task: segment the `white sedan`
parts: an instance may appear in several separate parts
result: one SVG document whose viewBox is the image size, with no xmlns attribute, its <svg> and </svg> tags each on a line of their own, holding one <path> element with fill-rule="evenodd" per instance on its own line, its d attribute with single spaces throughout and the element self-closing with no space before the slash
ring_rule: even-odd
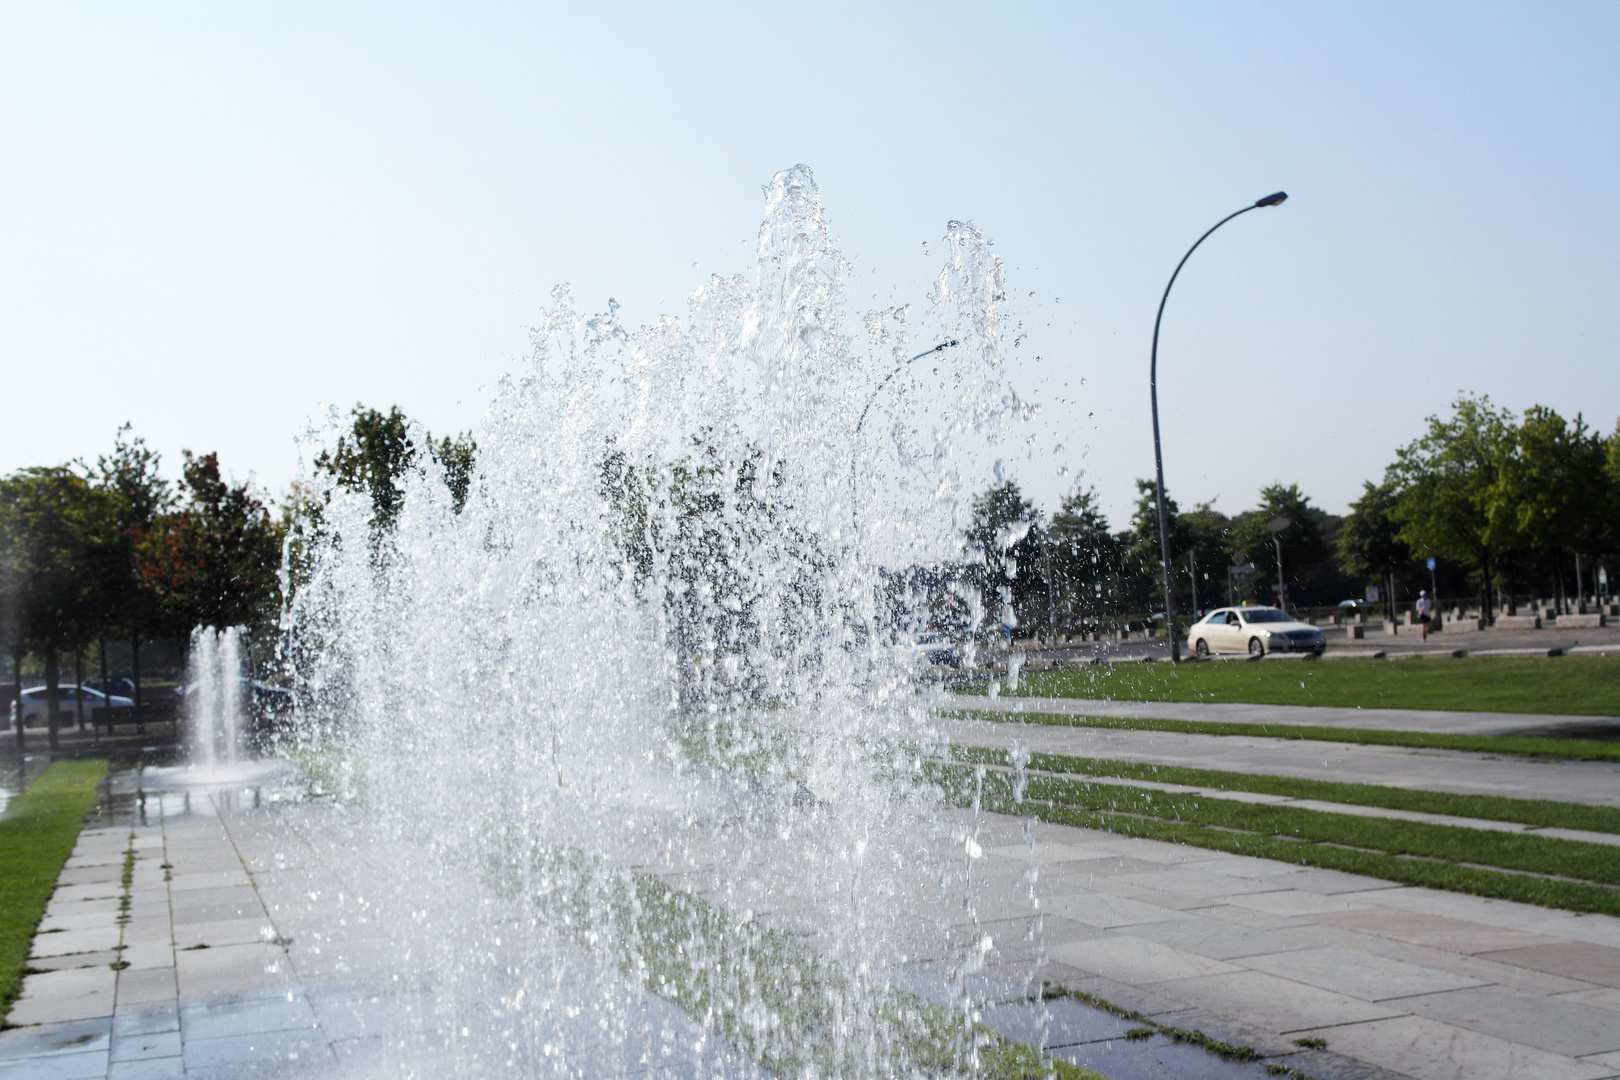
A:
<svg viewBox="0 0 1620 1080">
<path fill-rule="evenodd" d="M 102 692 L 90 687 L 69 686 L 58 686 L 60 716 L 63 722 L 72 723 L 77 719 L 79 693 L 83 695 L 86 722 L 91 719 L 91 710 L 98 707 L 131 708 L 135 705 L 131 698 L 114 695 L 110 697 Z M 24 690 L 21 694 L 21 714 L 25 726 L 44 726 L 48 723 L 46 687 L 42 685 Z"/>
<path fill-rule="evenodd" d="M 1273 607 L 1246 606 L 1214 610 L 1191 627 L 1188 636 L 1195 653 L 1202 658 L 1214 653 L 1244 653 L 1256 657 L 1275 652 L 1308 652 L 1320 656 L 1325 650 L 1325 637 L 1322 631 L 1296 620 L 1285 612 Z"/>
</svg>

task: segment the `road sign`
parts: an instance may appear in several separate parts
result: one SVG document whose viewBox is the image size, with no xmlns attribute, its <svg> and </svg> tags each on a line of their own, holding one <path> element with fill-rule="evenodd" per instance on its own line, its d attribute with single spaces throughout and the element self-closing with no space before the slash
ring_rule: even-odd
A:
<svg viewBox="0 0 1620 1080">
<path fill-rule="evenodd" d="M 1377 603 L 1380 599 L 1380 591 L 1378 585 L 1370 585 L 1366 587 L 1365 596 L 1365 600 L 1369 603 Z"/>
<path fill-rule="evenodd" d="M 1429 557 L 1427 560 L 1427 570 L 1434 571 L 1436 567 L 1436 561 L 1434 557 Z"/>
</svg>

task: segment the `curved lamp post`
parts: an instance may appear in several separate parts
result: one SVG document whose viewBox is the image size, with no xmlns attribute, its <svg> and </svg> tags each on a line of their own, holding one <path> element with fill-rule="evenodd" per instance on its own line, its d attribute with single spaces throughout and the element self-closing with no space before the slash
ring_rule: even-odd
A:
<svg viewBox="0 0 1620 1080">
<path fill-rule="evenodd" d="M 1292 526 L 1293 520 L 1285 516 L 1278 516 L 1267 522 L 1266 529 L 1271 535 L 1276 551 L 1278 582 L 1278 607 L 1284 611 L 1288 610 L 1287 594 L 1283 567 L 1282 552 L 1280 541 L 1280 534 Z"/>
<path fill-rule="evenodd" d="M 860 435 L 866 418 L 878 395 L 894 377 L 911 364 L 922 358 L 939 353 L 960 343 L 953 339 L 941 343 L 898 364 L 869 394 L 854 430 L 851 452 L 851 494 L 852 528 L 858 528 L 858 501 L 856 496 L 857 480 L 857 464 Z"/>
<path fill-rule="evenodd" d="M 1180 652 L 1175 622 L 1175 609 L 1172 584 L 1172 567 L 1165 500 L 1156 381 L 1157 346 L 1164 307 L 1177 276 L 1191 254 L 1215 231 L 1227 222 L 1253 209 L 1280 205 L 1287 197 L 1286 192 L 1275 192 L 1223 218 L 1202 235 L 1181 259 L 1170 278 L 1160 302 L 1154 328 L 1150 366 L 1150 389 L 1155 456 L 1157 513 L 1161 542 L 1163 577 L 1166 606 L 1166 624 L 1172 662 L 1179 662 Z"/>
</svg>

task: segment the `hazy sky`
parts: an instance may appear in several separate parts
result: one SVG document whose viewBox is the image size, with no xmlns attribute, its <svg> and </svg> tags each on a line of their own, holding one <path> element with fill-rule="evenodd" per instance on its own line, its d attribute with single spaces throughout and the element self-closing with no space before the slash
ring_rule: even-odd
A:
<svg viewBox="0 0 1620 1080">
<path fill-rule="evenodd" d="M 1017 360 L 1016 381 L 1041 407 L 1037 457 L 1009 464 L 1048 509 L 1081 468 L 1121 525 L 1136 477 L 1152 474 L 1146 357 L 1163 282 L 1188 244 L 1224 214 L 1281 187 L 1289 203 L 1235 220 L 1195 255 L 1170 301 L 1160 353 L 1167 475 L 1173 495 L 1237 512 L 1268 482 L 1298 482 L 1326 509 L 1341 510 L 1429 415 L 1468 389 L 1516 409 L 1542 402 L 1611 430 L 1620 411 L 1620 198 L 1620 6 L 1609 4 L 652 5 L 279 4 L 6 4 L 0 7 L 0 470 L 97 455 L 127 418 L 177 467 L 180 448 L 219 451 L 227 468 L 279 494 L 295 471 L 294 435 L 330 404 L 398 405 L 439 433 L 474 424 L 499 373 L 516 368 L 550 286 L 567 281 L 586 311 L 616 297 L 630 326 L 684 310 L 686 294 L 709 275 L 749 269 L 767 179 L 799 161 L 814 168 L 832 223 L 856 266 L 852 306 L 924 297 L 948 219 L 971 219 L 995 238 L 1034 333 Z"/>
</svg>

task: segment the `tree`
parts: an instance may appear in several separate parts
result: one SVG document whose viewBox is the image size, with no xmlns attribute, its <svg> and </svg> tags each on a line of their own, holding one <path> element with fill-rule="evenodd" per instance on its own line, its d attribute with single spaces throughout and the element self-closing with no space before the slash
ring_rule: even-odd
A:
<svg viewBox="0 0 1620 1080">
<path fill-rule="evenodd" d="M 1393 577 L 1397 570 L 1413 562 L 1411 550 L 1400 534 L 1401 525 L 1395 514 L 1398 498 L 1394 486 L 1388 482 L 1377 485 L 1365 481 L 1363 495 L 1351 505 L 1351 514 L 1345 521 L 1339 535 L 1338 550 L 1340 564 L 1346 573 L 1358 579 L 1376 579 L 1383 588 L 1385 609 L 1391 619 L 1395 618 Z"/>
<path fill-rule="evenodd" d="M 1603 550 L 1607 538 L 1607 511 L 1611 495 L 1606 469 L 1607 447 L 1578 414 L 1571 423 L 1549 408 L 1534 405 L 1500 445 L 1495 478 L 1486 496 L 1489 535 L 1496 549 L 1524 548 L 1545 553 L 1554 571 L 1554 592 L 1563 604 L 1563 555 L 1570 551 L 1591 556 Z"/>
<path fill-rule="evenodd" d="M 1064 496 L 1043 536 L 1057 598 L 1056 604 L 1060 620 L 1066 622 L 1094 623 L 1104 615 L 1117 609 L 1119 602 L 1121 559 L 1119 543 L 1111 533 L 1107 517 L 1102 511 L 1094 488 L 1075 489 Z"/>
<path fill-rule="evenodd" d="M 1136 482 L 1138 496 L 1130 530 L 1121 537 L 1125 565 L 1136 586 L 1134 601 L 1131 606 L 1139 609 L 1147 607 L 1163 611 L 1164 599 L 1162 560 L 1155 482 L 1138 478 Z M 1197 543 L 1198 538 L 1181 514 L 1179 506 L 1165 488 L 1165 505 L 1170 541 L 1170 559 L 1177 565 Z"/>
<path fill-rule="evenodd" d="M 1492 491 L 1512 430 L 1512 414 L 1492 406 L 1488 397 L 1463 396 L 1455 402 L 1450 418 L 1429 416 L 1427 433 L 1397 451 L 1397 459 L 1386 475 L 1398 493 L 1393 515 L 1400 524 L 1398 535 L 1419 557 L 1438 556 L 1472 568 L 1479 586 L 1481 607 L 1486 610 L 1498 540 L 1491 530 Z"/>
<path fill-rule="evenodd" d="M 93 594 L 94 579 L 84 568 L 96 564 L 96 550 L 109 542 L 111 518 L 104 496 L 81 475 L 67 466 L 24 469 L 0 482 L 0 534 L 6 553 L 4 562 L 10 573 L 7 592 L 15 623 L 13 642 L 14 656 L 25 650 L 38 652 L 44 661 L 50 745 L 55 750 L 60 716 L 60 656 L 80 650 L 95 634 Z"/>
<path fill-rule="evenodd" d="M 1025 623 L 1045 624 L 1050 598 L 1040 563 L 1040 515 L 1033 503 L 1025 498 L 1015 480 L 1007 479 L 974 496 L 970 506 L 971 522 L 962 535 L 970 551 L 982 557 L 982 566 L 977 561 L 968 576 L 990 609 L 998 611 L 1003 626 L 1015 627 Z"/>
<path fill-rule="evenodd" d="M 232 486 L 222 478 L 216 453 L 194 456 L 187 450 L 183 472 L 187 501 L 181 509 L 158 518 L 143 548 L 143 577 L 160 598 L 164 631 L 186 640 L 194 626 L 208 626 L 219 629 L 268 621 L 279 607 L 280 589 L 281 530 L 246 484 Z"/>
<path fill-rule="evenodd" d="M 368 494 L 373 505 L 372 526 L 376 536 L 392 528 L 404 503 L 403 478 L 418 463 L 418 448 L 411 435 L 409 420 L 396 405 L 386 413 L 357 404 L 350 412 L 353 420 L 349 433 L 340 437 L 334 450 L 321 452 L 315 466 L 333 475 L 341 487 Z M 448 436 L 436 442 L 429 432 L 422 437 L 430 459 L 439 467 L 441 476 L 450 491 L 455 512 L 460 513 L 469 494 L 476 461 L 476 444 L 470 432 L 453 439 Z"/>
<path fill-rule="evenodd" d="M 126 422 L 116 434 L 113 453 L 99 457 L 93 479 L 107 497 L 112 526 L 110 541 L 100 550 L 91 572 L 95 581 L 98 633 L 102 640 L 109 636 L 127 636 L 131 641 L 137 700 L 140 692 L 139 656 L 142 634 L 157 629 L 163 620 L 160 597 L 145 580 L 141 570 L 142 556 L 157 520 L 172 509 L 174 497 L 171 483 L 160 475 L 160 458 Z"/>
<path fill-rule="evenodd" d="M 1322 535 L 1325 516 L 1295 484 L 1273 484 L 1261 489 L 1259 507 L 1241 516 L 1232 529 L 1231 541 L 1236 549 L 1245 553 L 1255 567 L 1254 584 L 1263 596 L 1275 596 L 1280 604 L 1292 585 L 1327 558 L 1328 550 Z M 1291 523 L 1279 533 L 1273 534 L 1268 525 L 1280 518 Z M 1276 553 L 1278 541 L 1282 550 L 1282 571 L 1288 582 L 1279 581 Z"/>
</svg>

